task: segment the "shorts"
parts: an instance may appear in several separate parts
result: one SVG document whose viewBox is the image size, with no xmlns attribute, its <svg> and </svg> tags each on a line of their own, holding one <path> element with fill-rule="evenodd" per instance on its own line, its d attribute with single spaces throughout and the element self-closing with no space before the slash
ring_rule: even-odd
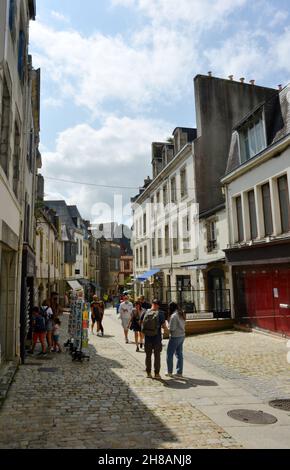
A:
<svg viewBox="0 0 290 470">
<path fill-rule="evenodd" d="M 41 343 L 45 341 L 46 333 L 47 332 L 33 332 L 33 343 L 37 343 L 38 339 L 40 342 Z"/>
<path fill-rule="evenodd" d="M 59 343 L 59 341 L 60 335 L 53 335 L 53 340 L 55 343 Z"/>
<path fill-rule="evenodd" d="M 52 321 L 48 321 L 47 326 L 47 332 L 51 332 L 53 330 L 54 324 Z"/>
<path fill-rule="evenodd" d="M 130 316 L 122 316 L 121 319 L 123 329 L 127 329 L 131 318 Z"/>
</svg>

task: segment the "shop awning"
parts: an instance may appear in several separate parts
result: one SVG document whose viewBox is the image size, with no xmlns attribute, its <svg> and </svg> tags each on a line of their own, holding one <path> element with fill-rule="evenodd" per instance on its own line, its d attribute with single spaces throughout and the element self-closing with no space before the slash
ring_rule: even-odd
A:
<svg viewBox="0 0 290 470">
<path fill-rule="evenodd" d="M 67 281 L 68 285 L 74 290 L 83 290 L 83 288 L 79 282 L 75 280 L 70 280 L 72 281 Z"/>
<path fill-rule="evenodd" d="M 85 279 L 79 279 L 78 282 L 83 286 L 88 286 L 90 285 L 90 281 Z"/>
<path fill-rule="evenodd" d="M 187 263 L 181 266 L 182 268 L 201 269 L 199 270 L 207 269 L 209 265 L 219 262 L 223 262 L 225 261 L 225 257 L 216 257 L 218 258 L 206 259 L 200 260 L 200 259 L 193 262 Z"/>
<path fill-rule="evenodd" d="M 160 268 L 156 268 L 148 271 L 143 274 L 136 277 L 136 280 L 140 281 L 144 281 L 155 275 L 160 272 L 161 269 Z"/>
</svg>

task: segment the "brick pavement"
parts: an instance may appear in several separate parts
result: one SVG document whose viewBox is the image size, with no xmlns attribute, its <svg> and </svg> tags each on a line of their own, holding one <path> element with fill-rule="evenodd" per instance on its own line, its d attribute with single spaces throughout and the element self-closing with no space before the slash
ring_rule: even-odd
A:
<svg viewBox="0 0 290 470">
<path fill-rule="evenodd" d="M 187 400 L 187 390 L 172 391 L 167 382 L 158 382 L 145 378 L 144 367 L 134 352 L 122 344 L 122 332 L 118 324 L 118 332 L 104 338 L 91 337 L 90 351 L 91 361 L 82 363 L 73 363 L 69 354 L 53 354 L 47 359 L 29 358 L 27 365 L 21 366 L 15 377 L 6 400 L 0 412 L 0 448 L 22 448 L 27 449 L 50 448 L 90 448 L 94 449 L 127 448 L 160 448 L 237 448 L 241 446 L 226 432 Z M 117 325 L 109 318 L 104 321 L 111 329 L 117 331 Z M 63 316 L 63 326 L 62 341 L 66 339 L 65 331 L 68 316 Z M 56 368 L 55 373 L 41 372 L 39 368 Z"/>
<path fill-rule="evenodd" d="M 266 400 L 276 398 L 290 398 L 290 365 L 287 361 L 288 343 L 286 339 L 274 337 L 255 332 L 247 333 L 236 331 L 229 331 L 197 336 L 186 338 L 185 347 L 187 359 L 198 366 L 220 377 L 238 382 L 240 386 L 248 390 L 254 395 Z"/>
</svg>

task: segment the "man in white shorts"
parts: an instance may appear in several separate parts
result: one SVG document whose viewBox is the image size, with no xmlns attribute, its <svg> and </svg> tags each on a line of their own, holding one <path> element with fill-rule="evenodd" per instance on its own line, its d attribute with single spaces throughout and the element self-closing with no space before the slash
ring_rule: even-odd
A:
<svg viewBox="0 0 290 470">
<path fill-rule="evenodd" d="M 119 308 L 119 313 L 124 331 L 125 336 L 125 340 L 127 344 L 129 343 L 128 336 L 128 330 L 129 332 L 128 326 L 131 319 L 132 309 L 133 311 L 133 305 L 129 300 L 128 296 L 126 295 L 125 294 L 124 299 Z"/>
</svg>

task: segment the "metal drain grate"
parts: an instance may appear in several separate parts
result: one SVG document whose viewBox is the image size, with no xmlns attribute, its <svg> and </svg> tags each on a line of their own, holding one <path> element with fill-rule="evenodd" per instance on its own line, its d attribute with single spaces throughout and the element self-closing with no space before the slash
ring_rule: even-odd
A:
<svg viewBox="0 0 290 470">
<path fill-rule="evenodd" d="M 274 416 L 269 414 L 262 411 L 249 410 L 243 409 L 236 409 L 238 410 L 233 410 L 227 413 L 228 416 L 236 420 L 251 424 L 273 424 L 277 422 L 277 418 Z"/>
<path fill-rule="evenodd" d="M 38 368 L 39 372 L 51 373 L 55 373 L 58 372 L 59 369 L 57 368 L 39 368 L 39 370 Z"/>
<path fill-rule="evenodd" d="M 269 405 L 274 408 L 284 411 L 290 411 L 290 399 L 281 399 L 277 400 L 273 400 L 269 402 Z"/>
</svg>

